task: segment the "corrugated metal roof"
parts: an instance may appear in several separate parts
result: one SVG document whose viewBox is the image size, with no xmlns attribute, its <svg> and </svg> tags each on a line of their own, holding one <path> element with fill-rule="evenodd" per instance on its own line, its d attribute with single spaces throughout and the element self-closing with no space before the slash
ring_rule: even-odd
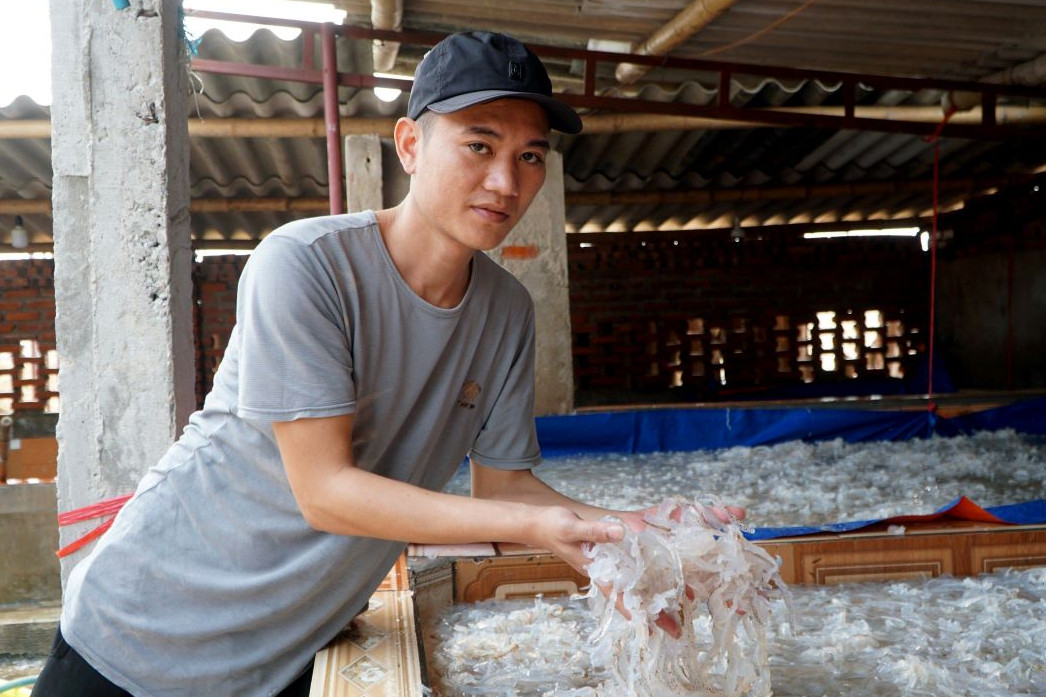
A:
<svg viewBox="0 0 1046 697">
<path fill-rule="evenodd" d="M 967 79 L 977 78 L 1046 53 L 1046 4 L 1038 0 L 801 0 L 741 0 L 672 52 L 672 56 L 853 72 Z M 689 4 L 691 0 L 534 0 L 516 3 L 467 0 L 405 0 L 403 28 L 413 30 L 452 31 L 465 27 L 511 32 L 525 40 L 583 47 L 591 38 L 639 43 Z M 336 0 L 335 6 L 348 12 L 346 23 L 370 24 L 370 0 Z M 801 10 L 777 27 L 766 29 L 796 10 Z"/>
<path fill-rule="evenodd" d="M 594 133 L 560 137 L 568 195 L 634 191 L 746 191 L 745 200 L 702 204 L 567 205 L 569 230 L 680 229 L 729 225 L 736 215 L 746 225 L 926 215 L 932 198 L 927 187 L 905 190 L 903 182 L 925 182 L 932 174 L 934 146 L 917 135 L 791 127 L 772 128 Z M 742 0 L 673 51 L 671 55 L 800 68 L 975 80 L 1046 53 L 1046 1 L 840 0 Z M 407 0 L 403 30 L 437 32 L 471 29 L 504 30 L 530 42 L 584 49 L 592 39 L 638 42 L 686 6 L 687 1 L 545 0 L 512 4 L 458 0 Z M 327 190 L 326 151 L 322 138 L 192 138 L 191 149 L 192 196 L 199 198 L 325 197 Z M 191 118 L 319 118 L 323 112 L 321 86 L 202 73 L 198 77 L 202 92 L 187 106 Z M 941 139 L 941 177 L 996 179 L 1046 166 L 1046 143 L 1031 134 L 1000 141 Z M 49 198 L 51 182 L 49 142 L 38 140 L 4 140 L 0 152 L 0 200 Z M 782 107 L 841 105 L 840 85 L 821 81 L 737 76 L 732 85 L 731 104 Z M 630 94 L 656 102 L 705 106 L 719 99 L 716 80 L 666 67 L 653 70 L 635 88 L 615 87 L 610 84 L 612 65 L 602 65 L 599 79 L 607 94 Z M 244 42 L 231 41 L 219 32 L 207 32 L 200 46 L 201 58 L 293 67 L 300 65 L 303 40 L 284 41 L 263 30 Z M 301 213 L 240 213 L 193 214 L 193 233 L 201 237 L 255 238 Z M 406 97 L 386 104 L 368 90 L 340 89 L 342 116 L 393 117 L 405 113 Z M 759 189 L 898 182 L 896 191 L 810 195 L 799 198 L 759 198 Z M 858 104 L 922 106 L 939 104 L 940 92 L 875 91 L 866 86 L 858 95 Z M 340 70 L 370 73 L 370 41 L 338 41 Z M 0 119 L 46 119 L 48 110 L 24 98 L 0 109 Z M 549 59 L 556 85 L 575 91 L 581 89 L 578 63 Z M 340 0 L 350 22 L 370 25 L 369 0 Z M 396 72 L 409 72 L 425 48 L 404 45 Z M 27 228 L 40 239 L 50 234 L 49 216 L 25 215 Z M 961 203 L 967 192 L 947 189 L 941 194 L 944 207 Z M 767 27 L 798 10 L 795 15 L 767 32 Z"/>
</svg>

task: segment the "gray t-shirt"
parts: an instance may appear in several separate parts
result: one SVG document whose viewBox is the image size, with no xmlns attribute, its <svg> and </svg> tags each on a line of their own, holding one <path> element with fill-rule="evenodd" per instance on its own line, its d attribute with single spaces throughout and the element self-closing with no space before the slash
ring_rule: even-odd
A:
<svg viewBox="0 0 1046 697">
<path fill-rule="evenodd" d="M 67 641 L 110 680 L 138 697 L 250 697 L 276 694 L 362 607 L 404 548 L 404 543 L 322 533 L 308 527 L 291 495 L 270 422 L 355 413 L 353 449 L 357 467 L 432 490 L 441 489 L 468 454 L 490 467 L 526 469 L 540 462 L 533 417 L 533 305 L 523 286 L 484 254 L 474 254 L 470 284 L 463 301 L 453 309 L 437 308 L 418 297 L 399 275 L 382 240 L 374 214 L 367 213 L 302 220 L 277 230 L 261 243 L 244 269 L 238 292 L 237 323 L 204 408 L 193 415 L 182 437 L 148 473 L 93 552 L 71 573 L 61 623 Z"/>
</svg>

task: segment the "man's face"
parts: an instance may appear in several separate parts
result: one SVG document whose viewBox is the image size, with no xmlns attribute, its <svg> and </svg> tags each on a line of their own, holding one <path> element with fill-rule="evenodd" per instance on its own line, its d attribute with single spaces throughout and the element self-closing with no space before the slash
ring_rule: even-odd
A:
<svg viewBox="0 0 1046 697">
<path fill-rule="evenodd" d="M 549 149 L 547 116 L 543 108 L 531 101 L 509 98 L 478 105 L 448 114 L 428 114 L 409 170 L 412 174 L 411 195 L 428 228 L 447 241 L 471 250 L 489 250 L 500 244 L 522 216 L 544 182 L 545 162 Z"/>
</svg>

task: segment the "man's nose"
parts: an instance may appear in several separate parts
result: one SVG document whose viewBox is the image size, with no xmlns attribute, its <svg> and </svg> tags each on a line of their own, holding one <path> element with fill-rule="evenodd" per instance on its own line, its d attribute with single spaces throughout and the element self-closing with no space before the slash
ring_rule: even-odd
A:
<svg viewBox="0 0 1046 697">
<path fill-rule="evenodd" d="M 518 186 L 519 178 L 515 161 L 509 161 L 505 159 L 492 162 L 486 178 L 485 185 L 487 189 L 502 196 L 511 197 L 518 195 Z"/>
</svg>

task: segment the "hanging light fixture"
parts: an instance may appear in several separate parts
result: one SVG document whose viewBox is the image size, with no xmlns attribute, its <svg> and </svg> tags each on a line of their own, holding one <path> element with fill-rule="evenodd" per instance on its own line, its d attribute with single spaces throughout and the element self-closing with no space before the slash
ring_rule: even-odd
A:
<svg viewBox="0 0 1046 697">
<path fill-rule="evenodd" d="M 745 235 L 744 229 L 742 228 L 739 216 L 734 216 L 734 224 L 731 233 L 731 239 L 736 243 L 740 243 L 744 239 Z"/>
<path fill-rule="evenodd" d="M 28 234 L 23 224 L 22 216 L 19 215 L 15 217 L 15 224 L 10 233 L 10 240 L 11 246 L 17 249 L 24 249 L 28 247 Z"/>
</svg>

